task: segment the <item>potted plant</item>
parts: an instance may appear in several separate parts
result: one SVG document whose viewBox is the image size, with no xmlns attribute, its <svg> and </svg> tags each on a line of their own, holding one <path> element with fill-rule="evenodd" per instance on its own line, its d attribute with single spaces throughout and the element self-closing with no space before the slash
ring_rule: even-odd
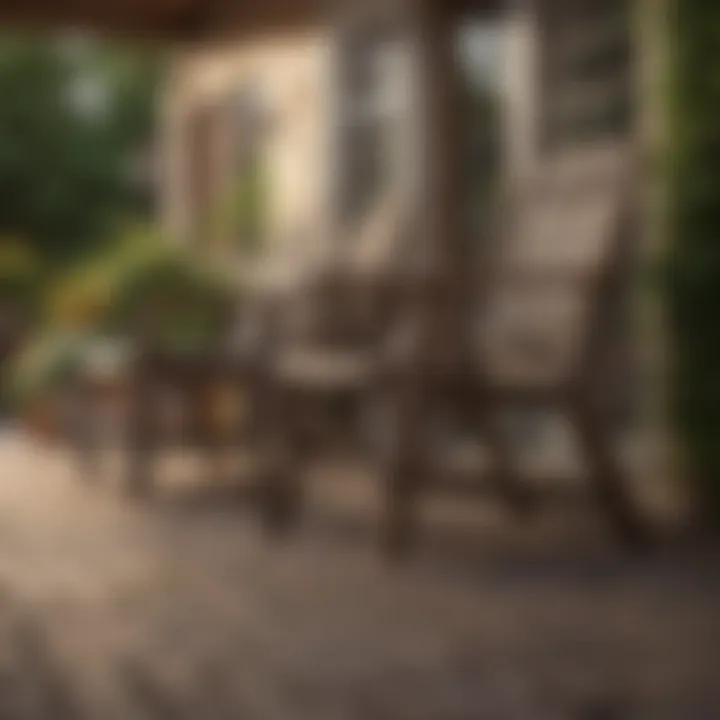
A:
<svg viewBox="0 0 720 720">
<path fill-rule="evenodd" d="M 9 382 L 10 400 L 21 418 L 24 425 L 34 436 L 47 440 L 57 439 L 61 430 L 60 408 L 80 375 L 87 340 L 83 336 L 61 331 L 44 329 L 30 338 L 12 359 L 9 369 Z"/>
<path fill-rule="evenodd" d="M 175 251 L 156 251 L 132 258 L 117 276 L 108 316 L 108 327 L 112 333 L 127 337 L 146 350 L 173 355 L 194 355 L 215 352 L 228 337 L 235 309 L 235 297 L 230 283 L 219 273 L 205 267 L 195 259 L 185 257 Z"/>
<path fill-rule="evenodd" d="M 70 273 L 54 289 L 48 311 L 51 325 L 73 332 L 124 338 L 148 349 L 180 354 L 212 351 L 226 338 L 234 312 L 235 296 L 230 279 L 196 256 L 188 254 L 164 241 L 150 228 L 133 228 L 113 245 L 113 249 Z"/>
<path fill-rule="evenodd" d="M 107 252 L 69 273 L 51 290 L 46 316 L 50 329 L 38 335 L 18 357 L 14 374 L 16 396 L 23 409 L 23 415 L 34 431 L 47 436 L 69 389 L 77 382 L 102 376 L 103 390 L 122 394 L 125 362 L 139 351 L 178 359 L 215 352 L 228 337 L 235 310 L 235 297 L 230 280 L 174 247 L 160 241 L 153 231 L 136 229 Z M 109 366 L 121 368 L 117 374 Z"/>
</svg>

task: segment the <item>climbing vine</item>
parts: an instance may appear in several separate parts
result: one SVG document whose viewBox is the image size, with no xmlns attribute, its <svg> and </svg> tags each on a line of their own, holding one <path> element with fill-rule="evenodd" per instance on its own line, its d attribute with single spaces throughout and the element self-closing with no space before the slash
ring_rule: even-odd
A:
<svg viewBox="0 0 720 720">
<path fill-rule="evenodd" d="M 673 350 L 672 410 L 681 441 L 687 453 L 686 469 L 708 515 L 720 526 L 720 4 L 701 0 L 675 0 L 670 26 L 673 37 L 669 43 L 672 73 L 671 124 L 670 225 L 671 237 L 665 286 Z"/>
</svg>

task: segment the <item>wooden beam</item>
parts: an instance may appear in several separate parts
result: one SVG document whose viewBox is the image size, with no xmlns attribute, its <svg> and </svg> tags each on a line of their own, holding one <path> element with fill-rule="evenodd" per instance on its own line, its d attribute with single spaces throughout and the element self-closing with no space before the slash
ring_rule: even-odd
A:
<svg viewBox="0 0 720 720">
<path fill-rule="evenodd" d="M 153 3 L 146 3 L 141 0 L 108 0 L 102 3 L 72 0 L 63 3 L 34 0 L 23 3 L 14 0 L 9 3 L 3 3 L 0 9 L 0 21 L 4 27 L 11 26 L 36 30 L 49 30 L 78 29 L 107 34 L 138 37 L 150 36 L 164 39 L 172 37 L 176 18 L 187 12 L 189 7 L 195 4 L 195 0 L 157 0 Z"/>
<path fill-rule="evenodd" d="M 172 40 L 203 40 L 233 36 L 238 37 L 288 31 L 309 30 L 328 24 L 334 0 L 4 0 L 0 6 L 0 22 L 4 26 L 12 25 L 53 30 L 65 28 L 81 28 L 104 33 L 139 36 L 149 36 Z M 434 0 L 425 4 L 434 6 L 444 14 L 471 14 L 477 12 L 500 12 L 502 7 L 500 0 Z"/>
<path fill-rule="evenodd" d="M 427 309 L 426 339 L 430 362 L 444 363 L 452 358 L 459 338 L 458 323 L 462 320 L 457 308 L 462 279 L 467 267 L 461 230 L 460 158 L 459 107 L 458 77 L 455 48 L 457 17 L 450 7 L 425 0 L 411 0 L 408 17 L 413 39 L 418 95 L 418 166 L 419 182 L 417 203 L 419 239 L 424 250 L 424 272 L 430 275 L 432 285 L 442 288 Z"/>
</svg>

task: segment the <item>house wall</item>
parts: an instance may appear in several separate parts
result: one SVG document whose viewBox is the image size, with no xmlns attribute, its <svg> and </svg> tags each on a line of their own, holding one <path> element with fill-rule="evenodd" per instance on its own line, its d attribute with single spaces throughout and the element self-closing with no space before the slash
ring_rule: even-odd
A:
<svg viewBox="0 0 720 720">
<path fill-rule="evenodd" d="M 235 152 L 233 140 L 242 131 L 233 108 L 239 94 L 250 85 L 258 89 L 267 110 L 267 121 L 260 134 L 269 188 L 266 241 L 270 243 L 288 242 L 299 234 L 315 236 L 327 222 L 330 163 L 329 104 L 331 100 L 328 54 L 332 51 L 324 37 L 316 35 L 287 38 L 183 51 L 175 58 L 165 97 L 163 128 L 164 143 L 163 222 L 167 233 L 179 242 L 213 246 L 224 241 L 211 226 L 213 221 L 198 223 L 198 196 L 221 198 L 231 182 Z M 198 167 L 197 154 L 207 166 L 207 179 Z M 206 115 L 204 130 L 197 132 L 198 117 Z M 206 207 L 206 217 L 213 209 Z"/>
<path fill-rule="evenodd" d="M 163 217 L 168 232 L 180 241 L 209 245 L 221 241 L 196 220 L 203 197 L 219 195 L 232 172 L 232 97 L 247 82 L 257 83 L 267 99 L 273 124 L 263 141 L 272 191 L 268 213 L 268 242 L 296 242 L 297 235 L 318 235 L 330 224 L 345 186 L 339 158 L 345 158 L 347 149 L 338 146 L 338 130 L 347 119 L 347 92 L 340 103 L 337 37 L 323 30 L 311 35 L 297 35 L 184 51 L 176 58 L 166 97 L 163 199 Z M 503 23 L 504 41 L 502 71 L 504 167 L 511 180 L 531 172 L 536 160 L 561 142 L 574 137 L 575 128 L 591 127 L 631 91 L 631 71 L 611 26 L 598 28 L 594 13 L 612 21 L 612 13 L 594 0 L 516 0 L 509 4 Z M 410 112 L 398 125 L 393 149 L 401 149 L 397 165 L 405 182 L 412 185 L 422 173 L 419 158 L 424 143 L 410 131 L 418 114 Z M 600 57 L 600 64 L 590 58 L 594 76 L 582 75 L 588 62 L 588 49 Z M 396 84 L 397 88 L 410 85 L 411 71 Z M 629 5 L 629 0 L 608 0 L 611 6 Z M 617 63 L 612 56 L 612 47 L 620 47 Z M 603 43 L 611 49 L 609 63 L 602 59 L 608 55 Z"/>
</svg>

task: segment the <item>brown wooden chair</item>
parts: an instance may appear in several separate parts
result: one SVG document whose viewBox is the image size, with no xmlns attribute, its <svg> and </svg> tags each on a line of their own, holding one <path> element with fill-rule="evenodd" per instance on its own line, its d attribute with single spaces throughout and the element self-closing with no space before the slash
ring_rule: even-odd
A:
<svg viewBox="0 0 720 720">
<path fill-rule="evenodd" d="M 229 346 L 220 350 L 200 354 L 184 355 L 135 348 L 108 365 L 107 359 L 98 364 L 92 352 L 74 387 L 66 418 L 68 439 L 75 450 L 85 479 L 96 481 L 102 473 L 103 459 L 108 450 L 122 450 L 123 490 L 134 496 L 147 496 L 154 488 L 156 463 L 161 452 L 191 449 L 203 453 L 214 469 L 220 458 L 244 444 L 256 449 L 264 387 L 261 357 L 256 348 L 241 348 Z"/>
<path fill-rule="evenodd" d="M 149 352 L 142 353 L 136 360 L 129 376 L 129 392 L 130 406 L 127 426 L 127 442 L 128 458 L 126 488 L 133 495 L 146 495 L 154 485 L 154 464 L 160 451 L 174 448 L 193 449 L 204 454 L 213 468 L 221 456 L 244 445 L 253 452 L 255 472 L 261 474 L 265 457 L 259 442 L 265 387 L 260 356 L 255 352 L 242 352 L 232 347 L 222 351 L 186 357 Z"/>
<path fill-rule="evenodd" d="M 241 444 L 254 456 L 255 479 L 260 487 L 266 487 L 265 474 L 282 463 L 287 412 L 278 412 L 278 398 L 290 393 L 284 381 L 298 374 L 313 386 L 337 383 L 342 360 L 336 356 L 319 358 L 311 369 L 307 365 L 312 328 L 327 327 L 326 307 L 333 307 L 339 264 L 327 247 L 308 246 L 298 241 L 285 249 L 272 249 L 255 260 L 239 263 L 240 304 L 242 309 L 235 324 L 239 332 L 222 347 L 205 353 L 185 357 L 143 350 L 137 353 L 128 375 L 129 415 L 127 425 L 128 460 L 126 486 L 133 494 L 145 494 L 153 485 L 153 468 L 159 452 L 174 446 L 202 451 L 211 463 L 222 454 Z M 241 422 L 227 424 L 223 431 L 212 419 L 219 395 L 227 401 L 242 404 Z M 172 405 L 176 416 L 174 424 L 166 422 L 168 405 Z M 92 458 L 91 448 L 86 444 L 85 457 Z M 277 385 L 285 388 L 287 392 L 274 392 Z M 322 374 L 322 383 L 316 382 L 318 371 Z"/>
<path fill-rule="evenodd" d="M 416 505 L 421 493 L 453 488 L 474 493 L 499 492 L 517 512 L 531 510 L 537 498 L 532 486 L 521 478 L 516 455 L 502 419 L 508 408 L 556 409 L 567 415 L 581 448 L 594 491 L 613 528 L 628 543 L 638 544 L 647 537 L 613 446 L 613 428 L 603 405 L 617 370 L 617 302 L 628 264 L 635 189 L 630 151 L 623 145 L 609 143 L 575 150 L 548 160 L 523 190 L 513 211 L 507 214 L 502 233 L 478 275 L 471 302 L 463 304 L 467 319 L 451 365 L 429 366 L 404 387 L 394 457 L 388 468 L 383 540 L 386 551 L 396 553 L 410 545 L 416 533 Z M 476 460 L 472 482 L 453 483 L 448 475 L 456 457 L 454 441 L 460 427 L 484 439 L 484 454 Z"/>
<path fill-rule="evenodd" d="M 277 333 L 278 318 L 282 318 L 326 276 L 330 258 L 318 248 L 292 242 L 289 251 L 272 249 L 255 259 L 237 260 L 238 313 L 229 336 L 217 347 L 187 355 L 151 350 L 151 344 L 134 341 L 130 359 L 109 373 L 89 367 L 80 380 L 73 414 L 73 441 L 87 477 L 97 477 L 103 446 L 120 441 L 124 448 L 125 471 L 124 486 L 132 494 L 146 494 L 153 488 L 156 462 L 161 452 L 190 448 L 202 452 L 213 465 L 220 456 L 239 448 L 253 456 L 258 482 L 262 485 L 263 468 L 277 460 L 275 433 L 268 423 L 273 405 L 269 384 L 274 355 L 270 353 L 270 341 Z M 106 412 L 108 395 L 119 396 L 125 408 L 123 429 L 103 433 L 99 419 Z M 218 423 L 218 415 L 238 416 Z M 231 412 L 217 412 L 219 404 Z"/>
<path fill-rule="evenodd" d="M 243 332 L 230 334 L 220 346 L 201 352 L 185 354 L 158 350 L 138 341 L 92 343 L 86 352 L 85 365 L 77 381 L 67 420 L 70 443 L 74 446 L 85 477 L 95 480 L 101 473 L 102 459 L 105 451 L 114 447 L 122 450 L 124 488 L 130 495 L 147 495 L 154 487 L 156 463 L 161 452 L 191 449 L 204 454 L 214 470 L 219 459 L 243 445 L 257 452 L 258 467 L 262 467 L 262 426 L 265 388 L 263 331 L 250 303 L 242 302 L 242 316 L 235 325 Z"/>
<path fill-rule="evenodd" d="M 306 462 L 318 453 L 343 444 L 363 445 L 359 418 L 381 393 L 392 351 L 389 345 L 397 331 L 403 294 L 408 228 L 402 216 L 402 204 L 393 196 L 382 199 L 355 232 L 339 238 L 324 272 L 280 311 L 269 381 L 273 399 L 271 404 L 276 451 L 280 460 L 268 481 L 264 517 L 269 529 L 288 529 L 298 517 L 303 493 L 301 480 Z"/>
</svg>

